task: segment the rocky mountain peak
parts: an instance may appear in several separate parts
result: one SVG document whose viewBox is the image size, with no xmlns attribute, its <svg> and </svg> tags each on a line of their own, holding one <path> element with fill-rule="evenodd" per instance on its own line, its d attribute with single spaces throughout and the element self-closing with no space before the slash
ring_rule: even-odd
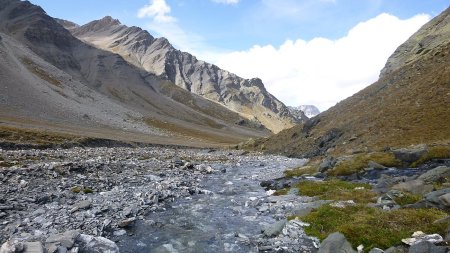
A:
<svg viewBox="0 0 450 253">
<path fill-rule="evenodd" d="M 116 25 L 121 23 L 110 17 L 106 17 L 102 20 L 94 21 L 71 31 L 74 36 L 83 41 L 98 48 L 118 54 L 130 63 L 159 77 L 165 79 L 186 90 L 222 105 L 250 120 L 263 125 L 274 132 L 278 132 L 299 122 L 299 119 L 292 115 L 284 104 L 268 92 L 260 78 L 245 79 L 209 63 L 199 60 L 189 53 L 175 49 L 167 39 L 163 37 L 154 39 L 148 32 L 136 27 L 128 27 L 124 25 Z"/>
</svg>

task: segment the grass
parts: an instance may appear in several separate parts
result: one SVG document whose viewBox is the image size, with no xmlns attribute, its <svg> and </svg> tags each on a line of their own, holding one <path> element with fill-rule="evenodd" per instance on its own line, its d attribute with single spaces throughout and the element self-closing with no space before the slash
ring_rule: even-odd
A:
<svg viewBox="0 0 450 253">
<path fill-rule="evenodd" d="M 287 170 L 284 171 L 284 175 L 286 178 L 290 178 L 305 175 L 312 175 L 318 172 L 318 168 L 314 166 L 305 166 L 301 167 Z"/>
<path fill-rule="evenodd" d="M 423 155 L 422 156 L 420 159 L 412 164 L 413 167 L 417 167 L 417 166 L 433 159 L 441 159 L 450 158 L 450 146 L 433 146 L 428 149 L 428 152 Z"/>
<path fill-rule="evenodd" d="M 398 205 L 403 206 L 410 204 L 413 204 L 417 202 L 422 199 L 422 196 L 408 193 L 402 193 L 402 195 L 397 197 L 394 197 L 393 199 Z"/>
<path fill-rule="evenodd" d="M 86 188 L 78 186 L 76 186 L 70 189 L 72 192 L 77 194 L 83 192 L 85 194 L 93 193 L 93 190 L 90 188 Z"/>
<path fill-rule="evenodd" d="M 350 206 L 343 208 L 336 208 L 326 204 L 300 219 L 312 225 L 304 229 L 308 235 L 315 236 L 322 240 L 332 233 L 338 231 L 344 234 L 354 248 L 362 244 L 366 252 L 375 247 L 385 249 L 395 245 L 401 244 L 401 239 L 410 237 L 412 233 L 419 230 L 428 233 L 438 233 L 445 236 L 448 223 L 433 224 L 433 222 L 447 216 L 447 213 L 434 209 L 400 209 L 389 212 L 374 208 L 369 207 L 362 205 Z"/>
<path fill-rule="evenodd" d="M 373 152 L 371 153 L 367 153 L 357 154 L 346 160 L 341 161 L 336 165 L 334 169 L 329 171 L 328 174 L 333 176 L 344 175 L 350 175 L 358 172 L 368 167 L 368 162 L 372 161 L 387 167 L 396 167 L 401 165 L 401 162 L 395 158 L 394 154 L 386 152 Z"/>
<path fill-rule="evenodd" d="M 308 196 L 312 197 L 315 196 L 320 199 L 327 200 L 353 200 L 357 203 L 370 203 L 376 201 L 377 194 L 371 191 L 371 187 L 369 184 L 359 183 L 354 183 L 333 179 L 328 181 L 306 181 L 300 183 L 295 187 L 299 189 L 299 195 Z"/>
<path fill-rule="evenodd" d="M 0 126 L 0 141 L 16 143 L 22 143 L 42 145 L 53 144 L 61 144 L 66 142 L 75 140 L 77 137 L 70 135 L 51 132 L 26 129 L 19 128 L 7 126 Z"/>
</svg>

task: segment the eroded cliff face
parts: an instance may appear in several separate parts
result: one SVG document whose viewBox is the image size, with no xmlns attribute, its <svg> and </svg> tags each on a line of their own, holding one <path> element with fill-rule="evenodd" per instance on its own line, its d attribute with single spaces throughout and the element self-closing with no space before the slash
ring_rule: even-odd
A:
<svg viewBox="0 0 450 253">
<path fill-rule="evenodd" d="M 292 126 L 301 121 L 293 117 L 285 105 L 267 91 L 260 79 L 245 79 L 209 63 L 199 60 L 191 54 L 177 50 L 164 38 L 155 38 L 146 31 L 136 27 L 127 27 L 111 17 L 107 17 L 94 21 L 77 28 L 72 25 L 68 28 L 75 37 L 98 48 L 119 54 L 128 62 L 160 77 L 171 81 L 181 88 L 223 105 L 248 119 L 258 122 L 275 133 Z"/>
<path fill-rule="evenodd" d="M 431 53 L 431 50 L 446 45 L 450 42 L 450 8 L 447 8 L 445 11 L 426 24 L 399 47 L 396 50 L 389 58 L 385 66 L 380 73 L 380 79 L 391 73 L 399 69 L 403 66 L 414 62 L 423 56 Z"/>
</svg>

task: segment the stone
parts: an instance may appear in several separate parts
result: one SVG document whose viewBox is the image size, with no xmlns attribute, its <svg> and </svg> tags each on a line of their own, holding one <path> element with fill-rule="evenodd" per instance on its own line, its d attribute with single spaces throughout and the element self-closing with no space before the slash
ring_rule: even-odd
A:
<svg viewBox="0 0 450 253">
<path fill-rule="evenodd" d="M 72 209 L 69 211 L 73 213 L 74 212 L 79 211 L 77 210 L 87 209 L 91 207 L 92 201 L 90 200 L 86 200 L 79 202 L 72 206 Z"/>
<path fill-rule="evenodd" d="M 82 234 L 77 238 L 76 243 L 79 247 L 79 251 L 85 253 L 119 253 L 119 249 L 118 247 L 114 242 L 103 237 L 96 237 L 88 235 Z"/>
<path fill-rule="evenodd" d="M 57 234 L 52 235 L 46 239 L 46 244 L 54 244 L 57 246 L 63 246 L 67 248 L 72 248 L 76 239 L 80 234 L 81 232 L 78 230 L 71 230 L 63 233 Z"/>
<path fill-rule="evenodd" d="M 433 190 L 433 186 L 425 183 L 424 181 L 417 179 L 416 180 L 412 180 L 404 182 L 399 183 L 393 186 L 392 185 L 392 189 L 409 192 L 413 194 L 422 195 L 426 194 L 432 191 Z"/>
<path fill-rule="evenodd" d="M 440 203 L 446 207 L 450 207 L 450 193 L 446 193 L 446 194 L 440 196 L 439 199 Z"/>
<path fill-rule="evenodd" d="M 396 247 L 391 247 L 385 250 L 384 252 L 387 253 L 407 253 L 408 251 L 408 249 L 402 246 L 398 246 Z"/>
<path fill-rule="evenodd" d="M 338 232 L 337 232 L 330 234 L 321 244 L 319 248 L 318 253 L 356 253 L 356 252 L 352 247 L 343 234 Z"/>
<path fill-rule="evenodd" d="M 384 253 L 384 251 L 378 248 L 374 248 L 370 250 L 369 253 Z"/>
<path fill-rule="evenodd" d="M 332 169 L 335 163 L 335 160 L 332 158 L 327 157 L 327 158 L 324 159 L 319 166 L 319 172 L 323 173 L 330 169 Z"/>
<path fill-rule="evenodd" d="M 450 178 L 450 168 L 445 166 L 440 166 L 426 172 L 417 178 L 427 183 L 433 183 L 437 182 Z"/>
<path fill-rule="evenodd" d="M 450 188 L 447 188 L 436 191 L 434 191 L 429 193 L 424 196 L 424 202 L 426 202 L 438 208 L 440 208 L 442 209 L 446 207 L 442 204 L 443 199 L 442 201 L 440 198 L 440 197 L 446 194 L 450 193 Z M 445 199 L 444 201 L 446 201 Z"/>
<path fill-rule="evenodd" d="M 422 157 L 428 150 L 428 149 L 427 145 L 423 144 L 408 148 L 404 148 L 393 150 L 393 151 L 395 158 L 401 161 L 408 163 L 412 163 L 416 161 Z"/>
<path fill-rule="evenodd" d="M 369 161 L 368 163 L 368 167 L 374 169 L 380 170 L 382 169 L 386 169 L 386 167 L 380 164 L 373 161 Z"/>
<path fill-rule="evenodd" d="M 264 229 L 263 234 L 268 237 L 274 237 L 280 234 L 285 226 L 286 226 L 287 220 L 283 219 L 285 220 L 281 220 L 275 223 L 270 225 Z"/>
<path fill-rule="evenodd" d="M 137 219 L 134 217 L 130 218 L 127 219 L 123 220 L 122 219 L 119 223 L 118 221 L 118 226 L 122 228 L 124 228 L 129 226 Z"/>
<path fill-rule="evenodd" d="M 25 242 L 24 244 L 24 248 L 23 253 L 44 253 L 44 249 L 41 243 L 39 242 Z"/>
<path fill-rule="evenodd" d="M 408 253 L 447 253 L 447 248 L 449 247 L 444 247 L 436 246 L 436 245 L 432 243 L 427 241 L 423 241 L 423 242 L 418 243 L 411 246 L 409 249 Z"/>
<path fill-rule="evenodd" d="M 0 248 L 0 253 L 9 253 L 22 252 L 24 248 L 24 247 L 23 243 L 18 241 L 19 240 L 7 240 Z"/>
<path fill-rule="evenodd" d="M 438 234 L 426 234 L 421 231 L 416 231 L 418 232 L 414 232 L 411 238 L 407 238 L 400 240 L 404 243 L 411 246 L 419 243 L 424 242 L 438 243 L 443 242 L 443 237 Z"/>
</svg>

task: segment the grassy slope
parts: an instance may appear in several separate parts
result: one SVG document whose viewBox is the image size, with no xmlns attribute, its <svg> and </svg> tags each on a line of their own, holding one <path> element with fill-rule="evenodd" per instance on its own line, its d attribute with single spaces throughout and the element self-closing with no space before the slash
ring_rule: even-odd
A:
<svg viewBox="0 0 450 253">
<path fill-rule="evenodd" d="M 350 150 L 380 150 L 386 147 L 395 147 L 421 143 L 431 144 L 436 143 L 450 143 L 450 102 L 450 43 L 431 51 L 416 61 L 397 70 L 349 98 L 339 103 L 313 120 L 316 124 L 311 127 L 300 125 L 282 132 L 267 139 L 259 140 L 259 148 L 272 152 L 280 152 L 288 155 L 301 156 L 305 154 L 309 156 L 321 155 L 329 148 L 335 146 L 332 154 L 340 154 Z M 330 131 L 335 132 L 337 137 L 328 141 L 326 137 Z"/>
</svg>

